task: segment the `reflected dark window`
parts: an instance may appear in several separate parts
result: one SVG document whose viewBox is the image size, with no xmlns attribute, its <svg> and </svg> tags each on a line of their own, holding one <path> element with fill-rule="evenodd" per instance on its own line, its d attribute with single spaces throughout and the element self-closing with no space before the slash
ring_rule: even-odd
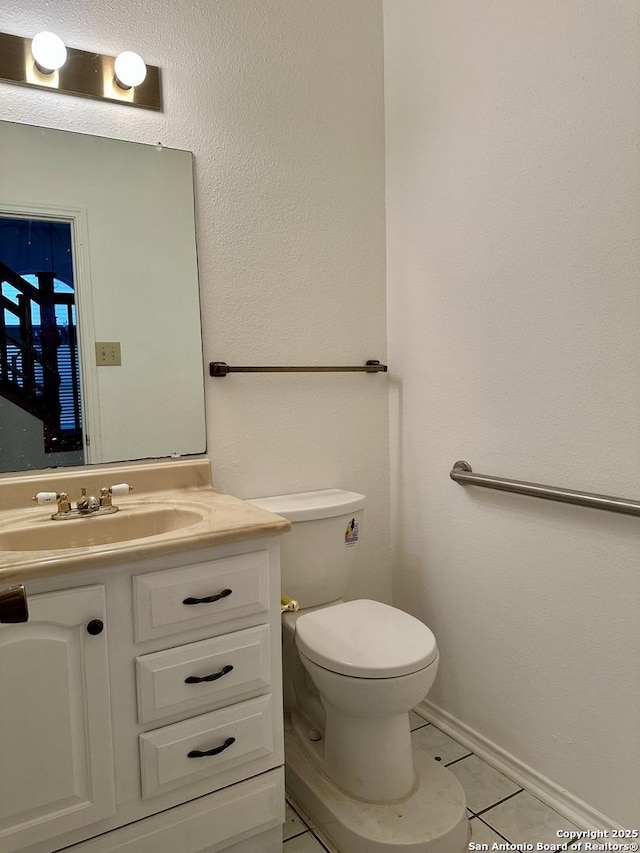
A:
<svg viewBox="0 0 640 853">
<path fill-rule="evenodd" d="M 0 217 L 0 280 L 2 307 L 0 314 L 0 394 L 10 403 L 21 408 L 43 423 L 44 449 L 46 453 L 81 450 L 83 446 L 77 326 L 70 223 L 20 218 Z"/>
</svg>

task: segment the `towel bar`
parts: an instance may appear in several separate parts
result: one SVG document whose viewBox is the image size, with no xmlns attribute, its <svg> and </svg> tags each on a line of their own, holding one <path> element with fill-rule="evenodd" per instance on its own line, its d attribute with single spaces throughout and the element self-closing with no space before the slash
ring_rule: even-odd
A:
<svg viewBox="0 0 640 853">
<path fill-rule="evenodd" d="M 270 372 L 364 372 L 371 373 L 388 372 L 388 367 L 377 360 L 368 360 L 365 365 L 351 366 L 231 366 L 223 362 L 210 362 L 209 371 L 211 377 L 226 377 L 229 373 Z"/>
</svg>

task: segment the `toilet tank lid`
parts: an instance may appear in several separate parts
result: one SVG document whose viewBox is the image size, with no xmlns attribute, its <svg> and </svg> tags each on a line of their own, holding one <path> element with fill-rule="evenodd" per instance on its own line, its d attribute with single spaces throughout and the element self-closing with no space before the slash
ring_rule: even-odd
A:
<svg viewBox="0 0 640 853">
<path fill-rule="evenodd" d="M 249 502 L 253 504 L 285 518 L 292 522 L 306 521 L 348 515 L 364 508 L 367 498 L 361 494 L 334 488 L 307 492 L 250 499 Z"/>
</svg>

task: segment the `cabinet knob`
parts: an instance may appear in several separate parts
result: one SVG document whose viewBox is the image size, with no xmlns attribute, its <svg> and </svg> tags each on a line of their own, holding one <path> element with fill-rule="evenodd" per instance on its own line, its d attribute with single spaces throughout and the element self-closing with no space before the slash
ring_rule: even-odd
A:
<svg viewBox="0 0 640 853">
<path fill-rule="evenodd" d="M 86 629 L 89 634 L 93 636 L 99 635 L 103 631 L 104 625 L 103 621 L 99 619 L 93 619 L 87 624 Z"/>
<path fill-rule="evenodd" d="M 28 621 L 28 611 L 27 598 L 24 585 L 20 584 L 0 591 L 0 623 L 20 623 Z"/>
</svg>

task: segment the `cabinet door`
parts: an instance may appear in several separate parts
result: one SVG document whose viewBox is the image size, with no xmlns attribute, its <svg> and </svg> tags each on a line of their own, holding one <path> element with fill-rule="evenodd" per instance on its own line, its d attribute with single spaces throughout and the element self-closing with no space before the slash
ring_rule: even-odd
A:
<svg viewBox="0 0 640 853">
<path fill-rule="evenodd" d="M 29 620 L 26 624 L 0 625 L 0 850 L 9 853 L 115 814 L 115 804 L 104 590 L 100 585 L 29 596 Z M 94 621 L 90 634 L 86 627 L 93 620 L 101 620 L 105 627 Z"/>
</svg>

